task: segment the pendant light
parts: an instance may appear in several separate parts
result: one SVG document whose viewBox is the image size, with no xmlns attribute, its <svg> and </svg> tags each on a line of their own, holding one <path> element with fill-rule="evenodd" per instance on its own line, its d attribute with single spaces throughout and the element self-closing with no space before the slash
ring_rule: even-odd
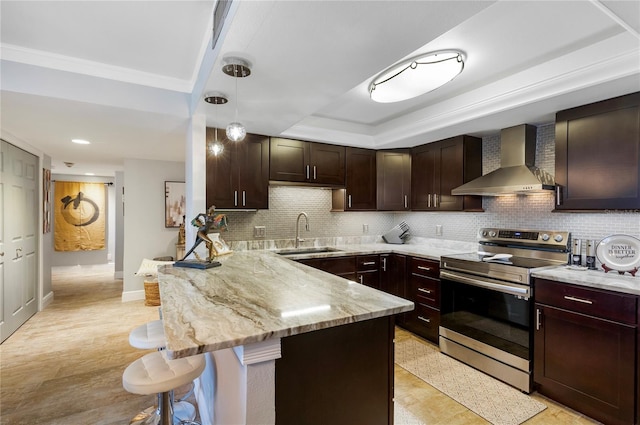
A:
<svg viewBox="0 0 640 425">
<path fill-rule="evenodd" d="M 226 74 L 235 78 L 236 97 L 235 101 L 236 105 L 235 116 L 235 120 L 226 127 L 227 138 L 235 142 L 243 140 L 246 135 L 246 129 L 238 120 L 238 105 L 239 101 L 238 97 L 237 84 L 238 78 L 243 78 L 249 76 L 251 73 L 250 67 L 248 62 L 242 59 L 235 57 L 226 58 L 222 71 Z"/>
<path fill-rule="evenodd" d="M 224 94 L 215 92 L 205 94 L 204 100 L 208 103 L 217 105 L 226 104 L 228 101 L 227 97 Z M 208 147 L 214 156 L 220 156 L 224 150 L 224 146 L 219 141 L 217 135 L 217 127 L 214 128 L 214 142 Z"/>
</svg>

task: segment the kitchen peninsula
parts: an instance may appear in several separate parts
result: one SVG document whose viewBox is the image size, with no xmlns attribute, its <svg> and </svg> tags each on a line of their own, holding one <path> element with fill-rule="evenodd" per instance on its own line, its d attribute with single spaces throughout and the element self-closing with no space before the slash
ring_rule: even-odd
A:
<svg viewBox="0 0 640 425">
<path fill-rule="evenodd" d="M 207 353 L 207 368 L 196 386 L 196 394 L 203 423 L 298 423 L 302 416 L 307 423 L 344 423 L 393 424 L 393 355 L 394 315 L 414 309 L 412 302 L 299 264 L 268 251 L 246 251 L 220 257 L 221 267 L 199 270 L 166 266 L 159 269 L 159 279 L 168 355 L 175 358 Z"/>
</svg>

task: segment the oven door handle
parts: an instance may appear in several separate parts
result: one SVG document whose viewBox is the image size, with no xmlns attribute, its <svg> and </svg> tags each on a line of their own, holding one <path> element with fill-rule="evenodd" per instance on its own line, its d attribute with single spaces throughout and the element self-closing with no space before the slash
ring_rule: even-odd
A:
<svg viewBox="0 0 640 425">
<path fill-rule="evenodd" d="M 487 289 L 499 291 L 500 292 L 529 298 L 530 294 L 530 287 L 522 285 L 513 285 L 504 283 L 496 280 L 484 278 L 470 277 L 459 273 L 441 270 L 440 275 L 440 279 L 448 279 L 457 282 L 471 285 Z"/>
</svg>

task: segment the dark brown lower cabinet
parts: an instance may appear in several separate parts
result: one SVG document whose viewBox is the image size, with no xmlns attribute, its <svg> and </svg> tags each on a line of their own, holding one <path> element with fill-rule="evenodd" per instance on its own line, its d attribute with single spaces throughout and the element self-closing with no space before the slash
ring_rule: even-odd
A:
<svg viewBox="0 0 640 425">
<path fill-rule="evenodd" d="M 534 380 L 537 390 L 544 395 L 606 424 L 636 424 L 637 390 L 636 350 L 637 346 L 637 297 L 539 279 L 535 281 L 536 296 L 534 346 Z"/>
<path fill-rule="evenodd" d="M 373 255 L 362 255 L 356 257 L 356 277 L 358 282 L 365 285 L 376 289 L 380 289 L 380 276 L 379 263 L 380 259 L 378 254 Z"/>
<path fill-rule="evenodd" d="M 357 281 L 356 272 L 356 256 L 345 256 L 343 257 L 339 257 L 319 258 L 298 260 L 298 262 L 309 266 L 353 281 Z"/>
<path fill-rule="evenodd" d="M 276 425 L 352 425 L 356 424 L 379 425 L 393 425 L 393 404 L 394 358 L 393 349 L 394 327 L 393 316 L 389 316 L 282 338 L 281 343 L 282 357 L 276 361 L 275 371 L 276 391 Z"/>
<path fill-rule="evenodd" d="M 438 344 L 440 317 L 440 292 L 439 263 L 435 261 L 416 257 L 412 257 L 409 261 L 409 269 L 408 284 L 405 298 L 409 299 L 415 303 L 415 309 L 405 314 L 402 326 L 410 331 L 427 339 Z"/>
</svg>

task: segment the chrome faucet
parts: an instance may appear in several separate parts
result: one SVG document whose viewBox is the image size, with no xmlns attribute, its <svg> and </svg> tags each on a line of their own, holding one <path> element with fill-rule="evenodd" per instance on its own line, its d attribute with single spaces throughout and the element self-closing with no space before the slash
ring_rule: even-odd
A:
<svg viewBox="0 0 640 425">
<path fill-rule="evenodd" d="M 306 223 L 305 227 L 308 232 L 309 230 L 309 220 L 308 216 L 305 212 L 301 212 L 298 216 L 296 222 L 295 243 L 295 248 L 298 248 L 299 244 L 300 241 L 304 241 L 305 240 L 299 238 L 299 222 L 301 217 L 304 216 L 305 218 Z"/>
</svg>

